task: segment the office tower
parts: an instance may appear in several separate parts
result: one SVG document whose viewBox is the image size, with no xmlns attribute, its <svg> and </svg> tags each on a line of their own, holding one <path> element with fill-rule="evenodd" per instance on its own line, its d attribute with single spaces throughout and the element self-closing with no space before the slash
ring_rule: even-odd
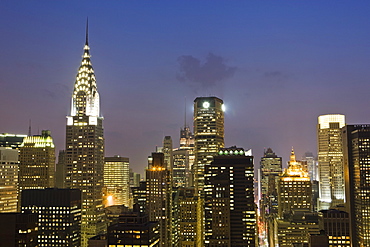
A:
<svg viewBox="0 0 370 247">
<path fill-rule="evenodd" d="M 19 160 L 20 158 L 19 173 L 19 190 L 20 192 L 25 189 L 42 189 L 50 187 L 54 187 L 55 179 L 55 149 L 53 141 L 49 130 L 42 130 L 42 134 L 38 135 L 28 136 L 24 138 L 23 143 L 19 147 L 20 151 Z"/>
<path fill-rule="evenodd" d="M 179 247 L 196 247 L 197 219 L 197 196 L 194 188 L 179 188 L 178 193 L 179 194 L 178 201 L 178 221 Z"/>
<path fill-rule="evenodd" d="M 147 193 L 146 198 L 147 207 L 146 211 L 149 215 L 150 221 L 158 221 L 160 226 L 159 233 L 160 231 L 160 246 L 166 247 L 168 246 L 172 246 L 172 224 L 171 220 L 172 214 L 172 206 L 171 202 L 172 192 L 170 175 L 170 171 L 168 170 L 164 161 L 164 153 L 152 153 L 152 155 L 149 159 L 149 165 L 147 170 L 146 168 L 146 189 Z"/>
<path fill-rule="evenodd" d="M 180 145 L 179 150 L 187 150 L 187 155 L 188 157 L 187 161 L 188 163 L 184 165 L 189 168 L 185 175 L 186 179 L 186 186 L 194 186 L 194 170 L 193 168 L 195 160 L 194 147 L 195 142 L 193 133 L 191 132 L 189 127 L 185 124 L 183 128 L 180 131 Z"/>
<path fill-rule="evenodd" d="M 311 235 L 319 235 L 322 228 L 322 219 L 320 214 L 316 212 L 310 212 L 309 210 L 301 209 L 293 209 L 291 213 L 287 217 L 283 219 L 279 218 L 275 218 L 274 227 L 274 231 L 275 233 L 272 244 L 270 241 L 270 246 L 288 247 L 295 246 L 306 246 L 310 240 Z"/>
<path fill-rule="evenodd" d="M 183 149 L 177 149 L 172 152 L 173 156 L 173 166 L 172 170 L 173 186 L 176 187 L 186 187 L 190 186 L 190 174 L 189 159 L 190 153 L 189 155 L 189 150 Z"/>
<path fill-rule="evenodd" d="M 316 181 L 317 181 L 318 173 L 317 168 L 318 170 L 318 163 L 313 154 L 311 153 L 313 152 L 306 152 L 303 158 L 302 157 L 302 161 L 307 163 L 307 168 L 308 174 L 311 180 L 311 182 Z"/>
<path fill-rule="evenodd" d="M 139 185 L 141 178 L 140 179 L 141 175 L 139 173 L 133 172 L 131 168 L 129 169 L 130 171 L 130 187 L 139 187 Z"/>
<path fill-rule="evenodd" d="M 213 156 L 217 155 L 219 149 L 224 147 L 224 120 L 223 101 L 216 97 L 199 97 L 194 100 L 194 119 L 195 159 L 194 169 L 195 171 L 195 186 L 199 193 L 202 194 L 204 183 L 204 169 L 205 165 L 210 163 L 213 159 Z"/>
<path fill-rule="evenodd" d="M 138 209 L 137 211 L 141 213 L 146 213 L 146 196 L 147 192 L 146 187 L 146 181 L 141 181 L 138 187 L 131 187 L 133 199 L 133 208 L 137 207 Z"/>
<path fill-rule="evenodd" d="M 341 210 L 335 209 L 330 209 L 328 210 L 321 210 L 320 212 L 323 216 L 323 223 L 325 232 L 329 239 L 329 246 L 334 247 L 351 247 L 350 234 L 349 213 Z"/>
<path fill-rule="evenodd" d="M 246 156 L 245 151 L 241 148 L 232 147 L 220 149 L 218 156 L 215 156 L 213 162 L 205 166 L 205 184 L 204 188 L 205 196 L 205 246 L 256 246 L 256 235 L 258 235 L 256 231 L 256 207 L 254 202 L 253 179 L 254 173 L 253 160 L 253 156 Z"/>
<path fill-rule="evenodd" d="M 9 147 L 13 149 L 18 149 L 19 147 L 23 142 L 23 139 L 28 136 L 27 135 L 19 134 L 13 134 L 4 133 L 0 134 L 0 147 Z"/>
<path fill-rule="evenodd" d="M 273 149 L 269 148 L 264 151 L 264 155 L 261 159 L 260 164 L 260 196 L 261 214 L 263 217 L 265 213 L 272 213 L 277 212 L 277 207 L 278 203 L 277 199 L 277 192 L 278 178 L 282 171 L 282 158 L 277 156 L 272 150 Z"/>
<path fill-rule="evenodd" d="M 165 136 L 164 140 L 163 141 L 163 147 L 162 151 L 164 155 L 164 161 L 168 170 L 171 170 L 172 168 L 173 163 L 172 150 L 173 149 L 172 140 L 171 136 Z"/>
<path fill-rule="evenodd" d="M 66 163 L 67 171 L 65 184 L 67 188 L 73 188 L 82 190 L 82 224 L 81 231 L 82 237 L 81 246 L 86 247 L 88 238 L 103 233 L 106 229 L 102 199 L 103 179 L 104 151 L 103 119 L 100 115 L 100 105 L 95 76 L 91 63 L 87 32 L 86 33 L 86 42 L 84 48 L 82 61 L 77 74 L 72 95 L 71 114 L 67 116 L 66 135 Z"/>
<path fill-rule="evenodd" d="M 72 247 L 80 247 L 80 236 L 81 214 L 81 191 L 77 189 L 66 189 L 49 188 L 45 189 L 31 189 L 22 191 L 22 196 L 21 209 L 22 213 L 29 211 L 35 214 L 38 214 L 38 227 L 39 231 L 38 242 L 38 246 L 57 247 L 61 246 Z"/>
<path fill-rule="evenodd" d="M 108 235 L 107 233 L 108 245 L 110 247 L 133 246 L 157 247 L 161 246 L 160 243 L 160 227 L 158 221 L 150 221 L 148 215 L 137 212 L 129 212 L 122 214 L 119 218 L 119 223 L 112 225 L 108 227 Z"/>
<path fill-rule="evenodd" d="M 310 179 L 307 173 L 302 168 L 301 164 L 297 162 L 295 157 L 294 150 L 292 150 L 288 167 L 281 176 L 279 180 L 278 189 L 278 200 L 279 204 L 278 209 L 279 217 L 283 219 L 286 215 L 290 214 L 291 210 L 297 209 L 301 209 L 311 211 L 312 187 Z"/>
<path fill-rule="evenodd" d="M 18 171 L 19 167 L 18 154 L 18 150 L 11 149 L 2 147 L 0 147 L 0 213 L 17 212 L 18 192 Z"/>
<path fill-rule="evenodd" d="M 105 157 L 104 172 L 104 191 L 105 195 L 104 196 L 106 200 L 105 202 L 105 206 L 118 205 L 124 205 L 129 208 L 130 204 L 130 199 L 129 176 L 129 158 L 123 157 L 117 155 L 113 157 Z"/>
<path fill-rule="evenodd" d="M 28 211 L 24 213 L 0 213 L 0 247 L 39 247 L 37 240 L 38 236 L 38 216 Z"/>
<path fill-rule="evenodd" d="M 60 188 L 65 188 L 66 169 L 66 162 L 65 160 L 66 154 L 65 150 L 60 150 L 59 153 L 58 157 L 58 161 L 56 165 L 55 178 L 55 187 Z"/>
<path fill-rule="evenodd" d="M 180 149 L 194 149 L 194 145 L 195 141 L 194 140 L 194 136 L 191 131 L 189 125 L 188 127 L 185 123 L 184 128 L 183 127 L 180 131 Z"/>
<path fill-rule="evenodd" d="M 335 206 L 344 202 L 345 195 L 344 186 L 343 163 L 343 154 L 341 134 L 341 129 L 345 124 L 345 116 L 340 114 L 329 114 L 327 115 L 322 115 L 318 117 L 317 133 L 318 145 L 319 178 L 320 197 L 318 206 L 320 210 L 324 209 L 328 209 L 331 205 Z"/>
<path fill-rule="evenodd" d="M 363 125 L 347 125 L 342 129 L 343 133 L 344 158 L 345 172 L 346 203 L 350 217 L 351 233 L 352 246 L 370 246 L 370 189 L 369 191 L 370 183 L 370 124 Z"/>
</svg>

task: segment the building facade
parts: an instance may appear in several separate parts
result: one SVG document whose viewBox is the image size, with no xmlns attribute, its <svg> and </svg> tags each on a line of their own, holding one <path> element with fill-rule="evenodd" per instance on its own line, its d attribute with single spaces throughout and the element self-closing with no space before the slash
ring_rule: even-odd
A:
<svg viewBox="0 0 370 247">
<path fill-rule="evenodd" d="M 18 171 L 19 167 L 18 154 L 18 150 L 11 149 L 2 147 L 0 147 L 0 212 L 2 213 L 17 212 L 18 194 Z"/>
<path fill-rule="evenodd" d="M 340 114 L 329 114 L 327 115 L 322 115 L 318 117 L 317 133 L 319 172 L 319 180 L 320 196 L 318 206 L 319 210 L 328 209 L 332 205 L 343 204 L 345 198 L 344 181 L 343 158 L 343 153 L 341 133 L 341 129 L 345 124 L 345 116 Z"/>
<path fill-rule="evenodd" d="M 342 130 L 343 144 L 345 152 L 344 153 L 345 180 L 346 196 L 346 205 L 349 210 L 351 230 L 351 236 L 352 246 L 359 247 L 370 246 L 370 166 L 370 124 L 365 125 L 347 125 Z"/>
<path fill-rule="evenodd" d="M 37 239 L 39 235 L 38 230 L 38 214 L 33 214 L 29 211 L 23 213 L 0 213 L 0 247 L 39 247 Z"/>
<path fill-rule="evenodd" d="M 288 167 L 281 176 L 279 180 L 278 189 L 278 199 L 279 203 L 278 208 L 278 213 L 280 218 L 283 218 L 290 214 L 292 210 L 305 210 L 309 212 L 312 211 L 312 185 L 309 177 L 307 172 L 305 172 L 300 163 L 296 161 L 294 150 L 292 150 Z"/>
<path fill-rule="evenodd" d="M 130 181 L 129 158 L 117 156 L 111 157 L 105 157 L 104 172 L 104 190 L 105 206 L 120 205 L 124 205 L 129 208 L 130 204 L 130 188 L 129 183 Z"/>
<path fill-rule="evenodd" d="M 254 201 L 253 178 L 254 174 L 253 157 L 245 155 L 245 151 L 241 148 L 232 147 L 230 148 L 223 148 L 219 150 L 219 155 L 214 157 L 213 163 L 205 165 L 205 185 L 204 189 L 205 195 L 205 246 L 257 246 L 256 239 L 257 232 L 256 229 L 256 207 Z"/>
<path fill-rule="evenodd" d="M 82 190 L 82 226 L 81 230 L 82 238 L 81 246 L 86 247 L 88 238 L 104 233 L 106 229 L 102 199 L 103 179 L 104 153 L 103 119 L 100 115 L 100 107 L 99 94 L 97 90 L 96 79 L 90 58 L 90 54 L 87 35 L 84 48 L 82 61 L 78 71 L 72 96 L 71 113 L 67 116 L 66 135 L 66 179 L 65 184 L 67 188 L 73 188 Z"/>
<path fill-rule="evenodd" d="M 69 247 L 80 247 L 81 221 L 81 191 L 76 189 L 64 189 L 48 188 L 46 189 L 37 189 L 23 190 L 22 193 L 21 212 L 24 213 L 28 211 L 38 215 L 38 237 L 37 241 L 39 247 L 58 247 L 62 246 Z"/>
<path fill-rule="evenodd" d="M 168 170 L 164 161 L 164 153 L 152 153 L 149 162 L 149 166 L 146 170 L 146 211 L 149 215 L 149 221 L 159 221 L 160 246 L 166 247 L 168 246 L 172 246 L 172 192 L 170 175 L 170 171 Z"/>
<path fill-rule="evenodd" d="M 212 161 L 214 156 L 218 154 L 219 149 L 224 147 L 224 120 L 223 101 L 216 97 L 199 97 L 194 100 L 194 133 L 195 145 L 194 149 L 195 153 L 195 162 L 194 166 L 195 180 L 195 187 L 201 195 L 204 185 L 204 167 Z"/>
<path fill-rule="evenodd" d="M 20 161 L 19 170 L 19 188 L 20 192 L 25 189 L 42 189 L 47 188 L 54 187 L 55 179 L 55 147 L 49 130 L 42 130 L 42 135 L 37 135 L 29 136 L 23 139 L 23 143 L 19 147 L 20 153 L 19 157 Z"/>
</svg>

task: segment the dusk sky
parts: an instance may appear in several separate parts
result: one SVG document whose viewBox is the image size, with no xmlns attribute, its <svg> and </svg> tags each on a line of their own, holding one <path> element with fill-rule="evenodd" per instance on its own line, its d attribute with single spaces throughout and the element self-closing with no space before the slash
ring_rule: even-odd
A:
<svg viewBox="0 0 370 247">
<path fill-rule="evenodd" d="M 185 100 L 187 109 L 186 122 L 192 127 L 193 101 L 198 96 L 216 96 L 223 99 L 226 107 L 225 118 L 225 147 L 234 145 L 247 149 L 251 148 L 258 166 L 264 149 L 270 147 L 281 157 L 285 165 L 293 145 L 299 159 L 307 150 L 316 153 L 316 131 L 317 117 L 322 114 L 337 113 L 345 114 L 347 124 L 370 123 L 370 1 L 365 1 L 42 1 L 0 1 L 0 115 L 0 133 L 27 133 L 30 118 L 32 122 L 32 134 L 36 134 L 45 128 L 51 130 L 57 150 L 64 149 L 66 117 L 70 112 L 71 96 L 84 45 L 86 19 L 89 18 L 89 45 L 101 100 L 101 111 L 104 121 L 106 156 L 119 155 L 129 157 L 131 166 L 135 172 L 143 173 L 149 155 L 161 144 L 165 135 L 171 136 L 175 147 L 179 147 L 179 133 L 184 124 Z"/>
</svg>

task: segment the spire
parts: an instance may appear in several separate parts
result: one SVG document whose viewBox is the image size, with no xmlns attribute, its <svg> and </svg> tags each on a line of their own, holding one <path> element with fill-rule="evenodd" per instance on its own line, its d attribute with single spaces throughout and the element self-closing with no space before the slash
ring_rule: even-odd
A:
<svg viewBox="0 0 370 247">
<path fill-rule="evenodd" d="M 90 49 L 88 45 L 88 21 L 87 19 L 86 28 L 86 37 L 82 59 L 82 61 L 77 74 L 72 97 L 71 116 L 84 115 L 98 117 L 100 116 L 100 105 L 95 76 L 91 61 Z"/>
<path fill-rule="evenodd" d="M 31 119 L 29 119 L 29 125 L 28 136 L 31 136 L 31 132 L 32 134 L 31 129 Z"/>
<path fill-rule="evenodd" d="M 87 16 L 86 27 L 86 38 L 85 45 L 88 46 L 88 18 Z"/>
<path fill-rule="evenodd" d="M 186 96 L 185 98 L 185 106 L 184 119 L 184 127 L 185 129 L 187 125 L 186 120 Z"/>
<path fill-rule="evenodd" d="M 290 157 L 290 162 L 296 162 L 296 159 L 295 154 L 293 146 L 292 149 Z"/>
</svg>

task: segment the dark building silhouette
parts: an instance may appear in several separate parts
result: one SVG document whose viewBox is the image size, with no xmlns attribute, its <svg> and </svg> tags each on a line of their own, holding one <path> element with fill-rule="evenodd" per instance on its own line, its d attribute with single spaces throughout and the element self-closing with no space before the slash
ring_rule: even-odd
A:
<svg viewBox="0 0 370 247">
<path fill-rule="evenodd" d="M 0 247 L 34 247 L 38 246 L 37 240 L 38 236 L 38 223 L 37 225 L 38 217 L 36 214 L 33 214 L 29 211 L 22 213 L 0 213 Z"/>
<path fill-rule="evenodd" d="M 253 178 L 254 174 L 253 157 L 245 155 L 245 151 L 241 148 L 232 147 L 220 149 L 218 156 L 215 156 L 213 162 L 205 166 L 205 184 L 204 188 L 205 196 L 205 246 L 256 246 L 256 207 L 254 201 Z"/>
<path fill-rule="evenodd" d="M 342 134 L 344 153 L 344 166 L 346 198 L 346 205 L 349 210 L 351 230 L 351 236 L 352 246 L 370 246 L 370 183 L 370 124 L 364 125 L 348 125 L 342 128 Z"/>
<path fill-rule="evenodd" d="M 46 189 L 31 189 L 22 191 L 21 211 L 25 212 L 29 211 L 38 215 L 38 227 L 39 231 L 38 242 L 38 246 L 57 247 L 61 246 L 70 247 L 80 247 L 81 221 L 81 191 L 76 189 L 64 189 L 48 188 Z"/>
<path fill-rule="evenodd" d="M 329 245 L 332 247 L 350 247 L 351 245 L 350 236 L 350 232 L 349 215 L 347 212 L 335 209 L 330 209 L 328 210 L 320 210 L 323 216 L 323 220 L 324 230 L 329 240 Z"/>
<path fill-rule="evenodd" d="M 108 247 L 131 246 L 148 246 L 157 247 L 161 246 L 160 243 L 159 227 L 159 222 L 154 222 L 149 220 L 149 216 L 138 212 L 133 212 L 120 215 L 119 219 L 119 223 L 109 226 L 107 235 L 108 243 Z"/>
</svg>

